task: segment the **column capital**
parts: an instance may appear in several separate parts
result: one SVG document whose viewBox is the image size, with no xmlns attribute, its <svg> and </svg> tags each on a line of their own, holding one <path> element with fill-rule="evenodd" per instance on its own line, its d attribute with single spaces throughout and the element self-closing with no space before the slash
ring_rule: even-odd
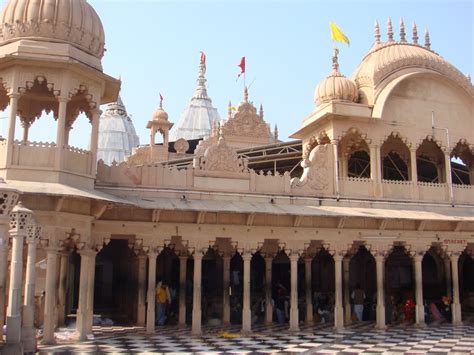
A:
<svg viewBox="0 0 474 355">
<path fill-rule="evenodd" d="M 253 256 L 251 251 L 249 250 L 243 250 L 241 253 L 242 259 L 245 261 L 249 261 L 251 260 Z"/>
<path fill-rule="evenodd" d="M 291 261 L 296 261 L 296 262 L 300 259 L 300 255 L 301 255 L 300 251 L 292 251 L 289 255 L 290 262 Z"/>
<path fill-rule="evenodd" d="M 460 256 L 461 256 L 462 252 L 458 251 L 452 251 L 447 253 L 451 262 L 456 262 L 458 261 Z"/>
<path fill-rule="evenodd" d="M 91 109 L 90 112 L 92 115 L 97 117 L 98 116 L 100 117 L 101 116 L 103 112 L 103 111 L 99 109 L 101 108 L 96 107 L 96 108 Z"/>
<path fill-rule="evenodd" d="M 19 92 L 14 92 L 16 93 L 9 93 L 8 96 L 10 99 L 19 99 L 21 95 Z"/>
</svg>

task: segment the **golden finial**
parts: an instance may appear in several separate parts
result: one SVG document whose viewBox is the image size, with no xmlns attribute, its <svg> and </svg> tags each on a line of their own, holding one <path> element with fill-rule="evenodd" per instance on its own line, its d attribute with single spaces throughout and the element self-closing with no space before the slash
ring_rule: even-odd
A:
<svg viewBox="0 0 474 355">
<path fill-rule="evenodd" d="M 379 25 L 377 19 L 375 21 L 374 32 L 375 42 L 376 44 L 380 44 L 380 40 L 381 38 Z"/>
<path fill-rule="evenodd" d="M 426 28 L 425 33 L 425 42 L 424 46 L 426 49 L 430 49 L 431 44 L 430 41 L 430 37 L 429 33 L 428 28 Z"/>
<path fill-rule="evenodd" d="M 402 42 L 406 42 L 406 38 L 405 27 L 404 23 L 403 18 L 400 18 L 400 41 Z"/>
<path fill-rule="evenodd" d="M 229 101 L 228 108 L 228 118 L 231 118 L 232 116 L 232 105 L 231 101 Z"/>
<path fill-rule="evenodd" d="M 338 57 L 339 51 L 337 47 L 334 47 L 334 50 L 332 59 L 332 63 L 333 73 L 337 74 L 338 72 L 339 74 L 339 70 Z"/>
<path fill-rule="evenodd" d="M 414 44 L 418 44 L 418 35 L 416 22 L 413 22 L 413 26 L 412 28 L 413 34 L 413 38 L 412 36 L 413 42 Z"/>
<path fill-rule="evenodd" d="M 388 40 L 389 42 L 393 41 L 393 31 L 392 22 L 390 17 L 388 17 L 387 30 L 387 34 Z"/>
</svg>

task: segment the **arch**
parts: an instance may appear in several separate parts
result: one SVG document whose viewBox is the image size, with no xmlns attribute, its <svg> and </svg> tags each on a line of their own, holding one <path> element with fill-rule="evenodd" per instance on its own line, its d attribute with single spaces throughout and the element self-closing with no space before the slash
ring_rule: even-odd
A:
<svg viewBox="0 0 474 355">
<path fill-rule="evenodd" d="M 453 184 L 468 185 L 474 185 L 474 150 L 468 143 L 465 139 L 460 139 L 456 144 L 453 149 L 451 153 L 451 157 L 462 161 L 463 165 L 455 162 L 451 162 L 452 168 L 452 178 Z"/>
<path fill-rule="evenodd" d="M 236 252 L 231 259 L 230 264 L 230 272 L 231 276 L 230 281 L 230 323 L 233 324 L 242 324 L 243 292 L 243 260 L 240 254 Z"/>
<path fill-rule="evenodd" d="M 410 151 L 405 141 L 400 136 L 397 132 L 392 132 L 383 143 L 381 147 L 382 180 L 408 181 L 411 177 L 410 164 Z"/>
<path fill-rule="evenodd" d="M 422 272 L 423 294 L 424 300 L 429 303 L 435 303 L 440 302 L 442 297 L 447 295 L 446 284 L 446 271 L 444 266 L 444 262 L 434 247 L 431 247 L 428 252 L 424 256 L 422 262 Z"/>
<path fill-rule="evenodd" d="M 460 298 L 463 314 L 470 313 L 474 312 L 474 257 L 465 250 L 461 255 L 459 259 L 459 276 Z"/>
<path fill-rule="evenodd" d="M 375 260 L 372 254 L 368 251 L 364 245 L 361 245 L 350 260 L 349 267 L 349 290 L 352 295 L 352 291 L 359 288 L 363 290 L 365 294 L 363 317 L 363 320 L 375 320 L 375 311 L 377 286 L 376 285 L 376 269 Z"/>
<path fill-rule="evenodd" d="M 317 137 L 315 135 L 310 137 L 309 141 L 308 141 L 304 147 L 303 155 L 303 159 L 309 159 L 309 156 L 311 152 L 316 146 L 320 145 L 329 144 L 331 141 L 326 132 L 324 130 L 319 133 Z"/>
<path fill-rule="evenodd" d="M 366 178 L 370 178 L 371 174 L 370 167 L 370 152 L 366 135 L 361 133 L 357 128 L 352 128 L 347 131 L 339 142 L 339 148 L 340 160 L 342 167 L 340 170 L 341 176 L 346 177 Z"/>
<path fill-rule="evenodd" d="M 430 137 L 426 137 L 421 143 L 416 151 L 417 163 L 417 169 L 418 181 L 422 182 L 437 183 L 442 183 L 446 182 L 446 171 L 444 154 L 439 144 Z"/>
</svg>

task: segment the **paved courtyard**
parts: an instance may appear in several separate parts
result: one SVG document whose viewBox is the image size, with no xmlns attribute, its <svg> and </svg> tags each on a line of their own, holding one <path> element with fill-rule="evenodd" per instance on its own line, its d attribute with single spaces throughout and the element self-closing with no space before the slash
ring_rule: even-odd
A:
<svg viewBox="0 0 474 355">
<path fill-rule="evenodd" d="M 322 324 L 310 327 L 303 326 L 300 332 L 294 333 L 287 332 L 287 326 L 255 326 L 253 334 L 249 336 L 239 336 L 239 326 L 224 328 L 206 326 L 204 335 L 200 337 L 192 336 L 189 329 L 180 329 L 176 327 L 167 327 L 158 329 L 155 335 L 147 335 L 142 327 L 94 327 L 94 338 L 80 343 L 64 343 L 53 346 L 41 346 L 39 354 L 101 354 L 124 353 L 150 354 L 165 353 L 251 353 L 255 354 L 272 353 L 286 354 L 305 353 L 332 354 L 336 353 L 351 354 L 363 353 L 396 354 L 407 353 L 411 354 L 444 353 L 474 354 L 474 323 L 456 327 L 447 324 L 435 325 L 420 329 L 410 326 L 400 325 L 390 328 L 384 332 L 374 331 L 372 322 L 348 326 L 344 332 L 334 333 L 330 325 Z"/>
</svg>

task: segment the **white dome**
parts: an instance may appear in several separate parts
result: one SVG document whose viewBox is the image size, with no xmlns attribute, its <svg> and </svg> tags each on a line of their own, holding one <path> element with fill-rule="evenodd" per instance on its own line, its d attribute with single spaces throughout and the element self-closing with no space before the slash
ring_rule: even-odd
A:
<svg viewBox="0 0 474 355">
<path fill-rule="evenodd" d="M 104 114 L 100 119 L 99 128 L 98 147 L 97 160 L 102 159 L 106 165 L 111 165 L 114 161 L 120 163 L 126 160 L 132 153 L 132 149 L 139 145 L 139 138 L 136 133 L 132 120 L 128 115 L 121 99 L 120 95 L 116 103 L 109 104 Z"/>
<path fill-rule="evenodd" d="M 6 44 L 19 39 L 30 39 L 39 41 L 68 43 L 99 59 L 103 58 L 105 41 L 105 36 L 101 20 L 91 5 L 85 0 L 10 0 L 0 14 L 0 45 Z"/>
</svg>

